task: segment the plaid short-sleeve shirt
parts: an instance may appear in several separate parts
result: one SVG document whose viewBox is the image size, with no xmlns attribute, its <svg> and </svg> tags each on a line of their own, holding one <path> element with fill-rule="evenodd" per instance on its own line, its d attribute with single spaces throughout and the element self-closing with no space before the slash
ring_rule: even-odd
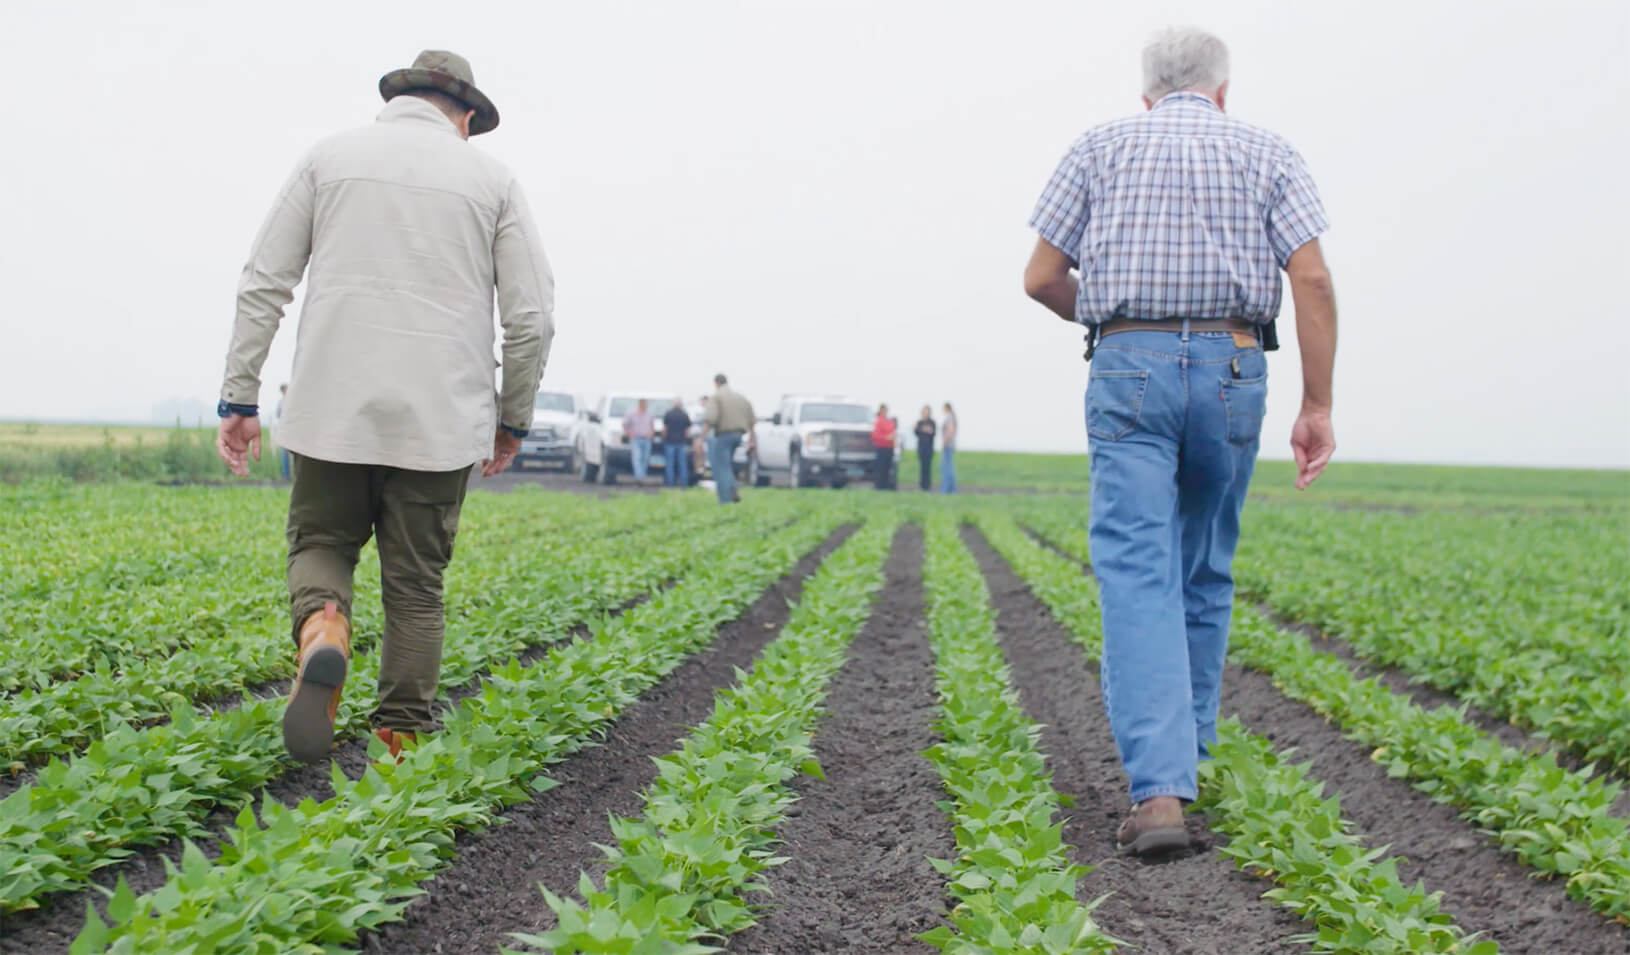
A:
<svg viewBox="0 0 1630 955">
<path fill-rule="evenodd" d="M 1325 212 L 1302 157 L 1279 136 L 1224 115 L 1206 96 L 1183 91 L 1165 97 L 1146 113 L 1100 125 L 1080 137 L 1065 155 L 1037 203 L 1029 222 L 1042 238 L 1071 258 L 1081 271 L 1075 320 L 1092 326 L 1113 318 L 1240 318 L 1263 324 L 1278 316 L 1282 295 L 1280 272 L 1292 252 L 1328 229 Z"/>
</svg>

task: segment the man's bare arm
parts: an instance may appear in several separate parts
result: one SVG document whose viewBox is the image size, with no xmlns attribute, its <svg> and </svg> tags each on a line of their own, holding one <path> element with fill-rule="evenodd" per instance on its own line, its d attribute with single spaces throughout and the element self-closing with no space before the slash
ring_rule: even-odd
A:
<svg viewBox="0 0 1630 955">
<path fill-rule="evenodd" d="M 1333 397 L 1333 367 L 1337 338 L 1337 321 L 1332 279 L 1324 261 L 1318 240 L 1314 239 L 1295 249 L 1286 262 L 1296 314 L 1297 333 L 1303 373 L 1303 394 L 1301 410 L 1293 429 L 1291 443 L 1298 469 L 1296 487 L 1306 488 L 1323 471 L 1335 448 L 1331 417 Z"/>
<path fill-rule="evenodd" d="M 1024 288 L 1027 295 L 1045 306 L 1063 320 L 1071 322 L 1076 321 L 1075 306 L 1079 279 L 1071 272 L 1075 263 L 1064 253 L 1044 239 L 1039 238 L 1024 272 Z"/>
</svg>

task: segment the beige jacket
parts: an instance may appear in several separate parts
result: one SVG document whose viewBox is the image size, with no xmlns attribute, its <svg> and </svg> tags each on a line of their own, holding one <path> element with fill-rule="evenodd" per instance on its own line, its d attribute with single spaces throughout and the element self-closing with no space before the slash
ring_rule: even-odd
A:
<svg viewBox="0 0 1630 955">
<path fill-rule="evenodd" d="M 553 335 L 553 278 L 522 190 L 508 169 L 465 142 L 437 106 L 404 95 L 389 102 L 372 125 L 341 133 L 318 144 L 295 169 L 261 229 L 242 273 L 222 395 L 229 403 L 258 404 L 261 367 L 294 288 L 308 273 L 290 384 L 279 419 L 281 444 L 303 455 L 334 462 L 376 464 L 423 471 L 454 471 L 491 456 L 496 425 L 530 428 L 535 395 Z M 503 394 L 496 395 L 493 310 L 495 289 L 503 339 Z"/>
<path fill-rule="evenodd" d="M 704 415 L 704 423 L 714 432 L 736 432 L 751 433 L 755 423 L 755 416 L 750 401 L 726 385 L 718 387 L 709 402 Z"/>
</svg>

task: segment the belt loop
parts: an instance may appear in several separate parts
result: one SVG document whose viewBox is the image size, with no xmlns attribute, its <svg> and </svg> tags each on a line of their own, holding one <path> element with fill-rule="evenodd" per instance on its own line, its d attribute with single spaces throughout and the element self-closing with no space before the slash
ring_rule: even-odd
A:
<svg viewBox="0 0 1630 955">
<path fill-rule="evenodd" d="M 1180 341 L 1187 345 L 1190 338 L 1191 326 L 1191 320 L 1186 316 L 1182 320 Z"/>
</svg>

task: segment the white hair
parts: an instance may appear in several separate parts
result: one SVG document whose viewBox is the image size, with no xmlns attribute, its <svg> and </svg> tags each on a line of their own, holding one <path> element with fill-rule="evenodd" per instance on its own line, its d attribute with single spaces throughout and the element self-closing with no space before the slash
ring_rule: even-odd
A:
<svg viewBox="0 0 1630 955">
<path fill-rule="evenodd" d="M 1186 27 L 1171 27 L 1156 34 L 1144 48 L 1142 58 L 1144 78 L 1143 94 L 1152 104 L 1170 93 L 1186 90 L 1215 93 L 1229 78 L 1229 55 L 1226 45 L 1214 35 L 1199 29 Z"/>
</svg>

